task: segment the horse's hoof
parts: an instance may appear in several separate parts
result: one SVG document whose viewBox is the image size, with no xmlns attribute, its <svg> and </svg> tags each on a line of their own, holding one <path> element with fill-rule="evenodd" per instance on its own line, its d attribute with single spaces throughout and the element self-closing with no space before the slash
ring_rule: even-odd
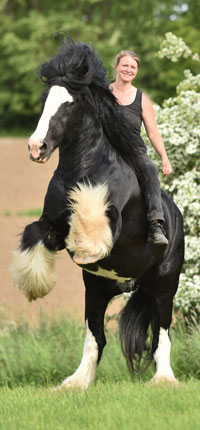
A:
<svg viewBox="0 0 200 430">
<path fill-rule="evenodd" d="M 74 253 L 73 259 L 74 263 L 79 264 L 77 265 L 82 265 L 91 264 L 97 262 L 99 260 L 99 256 L 90 256 L 86 257 L 75 254 Z"/>
<path fill-rule="evenodd" d="M 69 387 L 61 384 L 61 385 L 53 387 L 50 389 L 50 393 L 55 394 L 60 393 L 71 392 L 76 390 L 71 388 L 73 387 Z"/>
<path fill-rule="evenodd" d="M 55 387 L 50 388 L 50 390 L 49 390 L 51 394 L 54 393 L 52 394 L 57 393 L 58 393 L 62 391 L 60 386 Z"/>
<path fill-rule="evenodd" d="M 68 384 L 62 384 L 56 387 L 54 387 L 50 389 L 50 393 L 54 394 L 61 393 L 68 393 L 66 392 L 73 393 L 79 393 L 83 392 L 88 388 L 86 387 L 70 384 L 70 383 Z"/>
<path fill-rule="evenodd" d="M 179 385 L 179 381 L 174 377 L 159 376 L 157 377 L 153 377 L 148 383 L 149 386 L 162 385 L 167 384 L 176 387 Z"/>
</svg>

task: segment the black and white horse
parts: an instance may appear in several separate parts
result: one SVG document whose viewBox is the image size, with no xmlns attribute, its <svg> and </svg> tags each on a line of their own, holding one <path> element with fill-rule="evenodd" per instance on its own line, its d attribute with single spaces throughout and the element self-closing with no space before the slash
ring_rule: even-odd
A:
<svg viewBox="0 0 200 430">
<path fill-rule="evenodd" d="M 153 381 L 157 382 L 164 380 L 177 383 L 170 365 L 170 348 L 169 329 L 172 317 L 173 298 L 176 292 L 183 260 L 184 244 L 182 218 L 177 207 L 166 193 L 162 192 L 162 203 L 165 216 L 165 228 L 169 243 L 166 248 L 147 242 L 147 225 L 143 198 L 133 167 L 140 162 L 134 143 L 134 135 L 130 130 L 109 87 L 101 61 L 92 48 L 82 43 L 71 43 L 64 41 L 58 54 L 40 67 L 41 77 L 48 87 L 43 96 L 43 109 L 37 128 L 28 141 L 31 160 L 43 163 L 48 160 L 55 148 L 59 147 L 59 164 L 49 184 L 45 199 L 43 213 L 40 219 L 25 228 L 18 250 L 15 251 L 12 268 L 14 280 L 30 301 L 48 294 L 55 285 L 55 261 L 57 251 L 66 248 L 72 259 L 83 268 L 83 275 L 86 291 L 85 317 L 87 331 L 81 363 L 75 373 L 64 380 L 59 388 L 66 389 L 80 388 L 85 390 L 95 379 L 96 369 L 106 342 L 104 331 L 104 315 L 108 304 L 113 297 L 127 291 L 133 291 L 120 317 L 120 334 L 122 347 L 129 369 L 133 370 L 145 351 L 155 360 L 156 370 Z M 151 327 L 152 341 L 146 343 Z"/>
</svg>

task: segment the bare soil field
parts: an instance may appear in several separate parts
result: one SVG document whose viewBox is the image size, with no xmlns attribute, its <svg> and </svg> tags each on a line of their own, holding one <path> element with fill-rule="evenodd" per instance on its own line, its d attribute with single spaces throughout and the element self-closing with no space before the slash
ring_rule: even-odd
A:
<svg viewBox="0 0 200 430">
<path fill-rule="evenodd" d="M 19 235 L 23 230 L 25 226 L 33 221 L 37 220 L 37 217 L 23 216 L 16 215 L 20 211 L 27 211 L 42 208 L 45 195 L 49 181 L 56 167 L 58 159 L 58 152 L 54 153 L 49 161 L 44 165 L 34 163 L 29 160 L 27 148 L 27 144 L 26 139 L 0 138 L 0 185 L 1 189 L 0 196 L 0 235 L 1 239 L 0 246 L 0 313 L 6 313 L 13 319 L 17 319 L 20 317 L 34 323 L 36 323 L 41 312 L 50 316 L 55 316 L 66 313 L 71 316 L 76 316 L 84 318 L 84 285 L 82 279 L 81 269 L 73 263 L 65 250 L 61 251 L 58 255 L 57 268 L 58 277 L 55 289 L 46 297 L 30 304 L 13 283 L 9 268 L 12 258 L 12 250 L 18 247 Z M 122 305 L 122 298 L 118 298 L 112 302 L 108 310 L 108 314 L 112 314 L 119 311 Z"/>
</svg>

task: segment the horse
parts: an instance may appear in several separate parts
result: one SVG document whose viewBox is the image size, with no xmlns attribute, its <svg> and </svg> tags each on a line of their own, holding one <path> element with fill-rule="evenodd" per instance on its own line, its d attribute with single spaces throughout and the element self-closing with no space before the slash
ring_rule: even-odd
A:
<svg viewBox="0 0 200 430">
<path fill-rule="evenodd" d="M 56 283 L 55 268 L 56 255 L 59 250 L 66 249 L 71 258 L 82 270 L 85 287 L 85 314 L 86 334 L 81 362 L 76 371 L 65 379 L 56 389 L 61 390 L 86 389 L 95 381 L 97 364 L 99 364 L 106 341 L 104 330 L 104 318 L 106 309 L 112 298 L 126 292 L 130 293 L 126 304 L 120 313 L 119 322 L 119 330 L 121 345 L 129 370 L 133 372 L 143 363 L 144 357 L 154 360 L 156 369 L 151 383 L 166 381 L 177 384 L 170 362 L 171 343 L 169 333 L 172 318 L 173 300 L 177 289 L 184 256 L 184 245 L 183 222 L 180 211 L 166 192 L 161 192 L 165 222 L 164 226 L 168 240 L 168 245 L 156 245 L 147 241 L 147 224 L 144 199 L 137 171 L 134 167 L 139 165 L 138 149 L 134 143 L 134 135 L 109 87 L 105 69 L 99 56 L 93 47 L 80 42 L 75 42 L 64 39 L 56 55 L 40 66 L 39 75 L 46 87 L 42 97 L 42 109 L 37 128 L 28 140 L 29 157 L 35 162 L 46 163 L 55 149 L 59 149 L 59 158 L 58 165 L 48 186 L 40 219 L 26 226 L 21 237 L 18 249 L 14 251 L 12 266 L 13 280 L 30 301 L 44 296 L 50 292 Z"/>
</svg>

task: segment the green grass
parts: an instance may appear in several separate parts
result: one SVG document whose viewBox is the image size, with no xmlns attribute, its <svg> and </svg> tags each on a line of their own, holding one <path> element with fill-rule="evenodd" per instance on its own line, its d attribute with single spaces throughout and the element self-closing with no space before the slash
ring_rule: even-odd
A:
<svg viewBox="0 0 200 430">
<path fill-rule="evenodd" d="M 179 387 L 163 386 L 151 386 L 147 384 L 154 372 L 154 365 L 150 366 L 144 374 L 131 376 L 128 371 L 119 344 L 118 335 L 107 334 L 108 343 L 97 371 L 97 382 L 84 393 L 53 393 L 49 390 L 53 385 L 58 385 L 64 378 L 74 372 L 79 364 L 81 358 L 85 331 L 83 324 L 78 321 L 72 321 L 65 317 L 49 321 L 42 315 L 38 327 L 30 327 L 23 321 L 16 323 L 2 317 L 0 319 L 0 430 L 7 430 L 72 430 L 80 429 L 97 430 L 132 429 L 151 430 L 179 429 L 194 430 L 199 429 L 200 415 L 200 335 L 198 330 L 195 326 L 189 335 L 180 327 L 172 331 L 172 365 L 176 375 L 180 381 Z"/>
<path fill-rule="evenodd" d="M 151 387 L 142 383 L 121 382 L 117 383 L 99 381 L 85 393 L 72 394 L 68 393 L 52 393 L 47 389 L 27 386 L 18 388 L 14 390 L 7 388 L 0 389 L 0 430 L 61 430 L 65 429 L 74 430 L 85 429 L 90 430 L 112 430 L 116 429 L 125 430 L 129 429 L 140 430 L 163 430 L 167 429 L 180 430 L 198 430 L 200 417 L 200 395 L 199 384 L 195 381 L 181 384 L 179 388 L 166 387 Z"/>
<path fill-rule="evenodd" d="M 34 209 L 29 209 L 17 211 L 12 211 L 5 209 L 6 210 L 1 210 L 0 215 L 8 217 L 11 216 L 28 217 L 37 216 L 37 217 L 42 215 L 42 209 L 40 208 L 36 208 Z"/>
</svg>

